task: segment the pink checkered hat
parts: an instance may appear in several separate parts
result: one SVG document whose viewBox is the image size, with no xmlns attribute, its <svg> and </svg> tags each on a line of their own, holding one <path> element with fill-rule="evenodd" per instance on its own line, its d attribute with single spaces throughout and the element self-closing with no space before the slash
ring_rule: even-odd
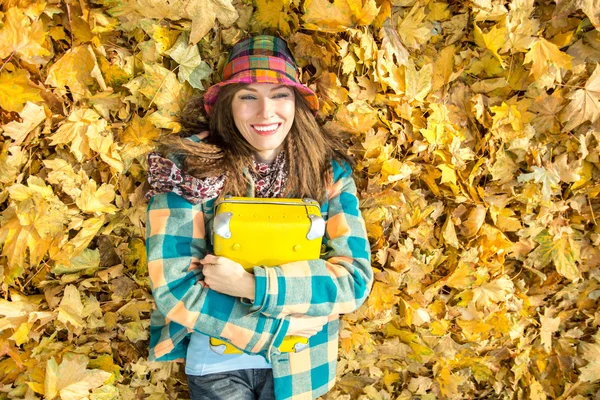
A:
<svg viewBox="0 0 600 400">
<path fill-rule="evenodd" d="M 223 80 L 208 89 L 204 97 L 204 107 L 208 114 L 215 103 L 222 87 L 229 84 L 238 83 L 258 83 L 281 84 L 297 88 L 304 97 L 312 112 L 317 112 L 319 108 L 318 98 L 314 92 L 299 81 L 296 66 L 292 56 L 283 40 L 274 36 L 262 35 L 243 40 L 235 45 L 230 53 L 228 61 L 223 70 Z"/>
</svg>

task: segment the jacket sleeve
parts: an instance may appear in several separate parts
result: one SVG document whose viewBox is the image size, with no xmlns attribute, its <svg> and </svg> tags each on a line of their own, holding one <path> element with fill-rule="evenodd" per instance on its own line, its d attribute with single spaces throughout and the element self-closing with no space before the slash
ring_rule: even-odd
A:
<svg viewBox="0 0 600 400">
<path fill-rule="evenodd" d="M 270 347 L 279 347 L 290 323 L 284 319 L 277 319 L 258 313 L 251 313 L 248 305 L 243 304 L 239 299 L 216 292 L 203 286 L 203 277 L 199 261 L 205 256 L 206 248 L 203 208 L 202 204 L 194 205 L 172 192 L 156 194 L 149 201 L 147 217 L 147 242 L 148 268 L 153 295 L 158 310 L 168 321 L 172 321 L 192 331 L 227 340 L 247 353 L 260 354 L 269 359 Z"/>
<path fill-rule="evenodd" d="M 251 311 L 258 311 L 263 314 L 279 318 L 294 314 L 301 314 L 311 316 L 319 316 L 348 313 L 357 309 L 365 300 L 371 289 L 373 275 L 370 259 L 370 248 L 363 218 L 360 213 L 355 184 L 349 166 L 343 167 L 334 162 L 334 184 L 329 191 L 328 212 L 324 242 L 328 250 L 320 259 L 288 263 L 268 268 L 254 267 L 256 281 L 254 306 Z"/>
</svg>

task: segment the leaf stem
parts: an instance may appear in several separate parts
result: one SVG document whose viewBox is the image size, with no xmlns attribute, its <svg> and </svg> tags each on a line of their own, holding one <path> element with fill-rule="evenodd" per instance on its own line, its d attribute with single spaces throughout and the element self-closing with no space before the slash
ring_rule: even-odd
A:
<svg viewBox="0 0 600 400">
<path fill-rule="evenodd" d="M 590 199 L 589 197 L 587 198 L 590 209 L 590 210 L 592 217 L 593 222 L 597 227 L 597 222 L 595 216 L 592 204 Z"/>
<path fill-rule="evenodd" d="M 0 71 L 1 73 L 7 63 L 10 61 L 11 61 L 12 57 L 16 54 L 16 50 L 13 50 L 9 56 L 6 61 L 3 62 L 2 66 L 0 66 Z"/>
</svg>

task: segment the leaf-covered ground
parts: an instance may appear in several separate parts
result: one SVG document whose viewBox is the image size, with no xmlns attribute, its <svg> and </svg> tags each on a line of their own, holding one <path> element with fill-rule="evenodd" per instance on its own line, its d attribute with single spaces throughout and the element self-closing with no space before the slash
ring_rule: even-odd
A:
<svg viewBox="0 0 600 400">
<path fill-rule="evenodd" d="M 94 399 L 185 398 L 187 394 L 181 365 L 147 362 L 149 316 L 152 308 L 144 249 L 146 154 L 160 135 L 180 130 L 177 117 L 186 101 L 217 80 L 231 45 L 249 33 L 276 32 L 288 41 L 302 69 L 302 80 L 316 90 L 321 99 L 320 121 L 333 129 L 351 131 L 362 207 L 372 245 L 376 280 L 369 301 L 357 312 L 343 318 L 340 346 L 339 382 L 326 399 L 579 399 L 600 397 L 600 227 L 600 1 L 473 0 L 469 1 L 401 0 L 113 0 L 48 1 L 0 0 L 0 282 L 0 398 Z"/>
</svg>

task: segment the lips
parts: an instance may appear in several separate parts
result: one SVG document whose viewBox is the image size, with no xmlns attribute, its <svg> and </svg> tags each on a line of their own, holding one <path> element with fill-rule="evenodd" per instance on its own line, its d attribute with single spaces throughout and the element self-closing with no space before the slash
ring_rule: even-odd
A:
<svg viewBox="0 0 600 400">
<path fill-rule="evenodd" d="M 281 125 L 281 123 L 276 123 L 272 124 L 259 124 L 251 125 L 255 132 L 260 135 L 266 136 L 274 134 L 278 129 Z"/>
</svg>

